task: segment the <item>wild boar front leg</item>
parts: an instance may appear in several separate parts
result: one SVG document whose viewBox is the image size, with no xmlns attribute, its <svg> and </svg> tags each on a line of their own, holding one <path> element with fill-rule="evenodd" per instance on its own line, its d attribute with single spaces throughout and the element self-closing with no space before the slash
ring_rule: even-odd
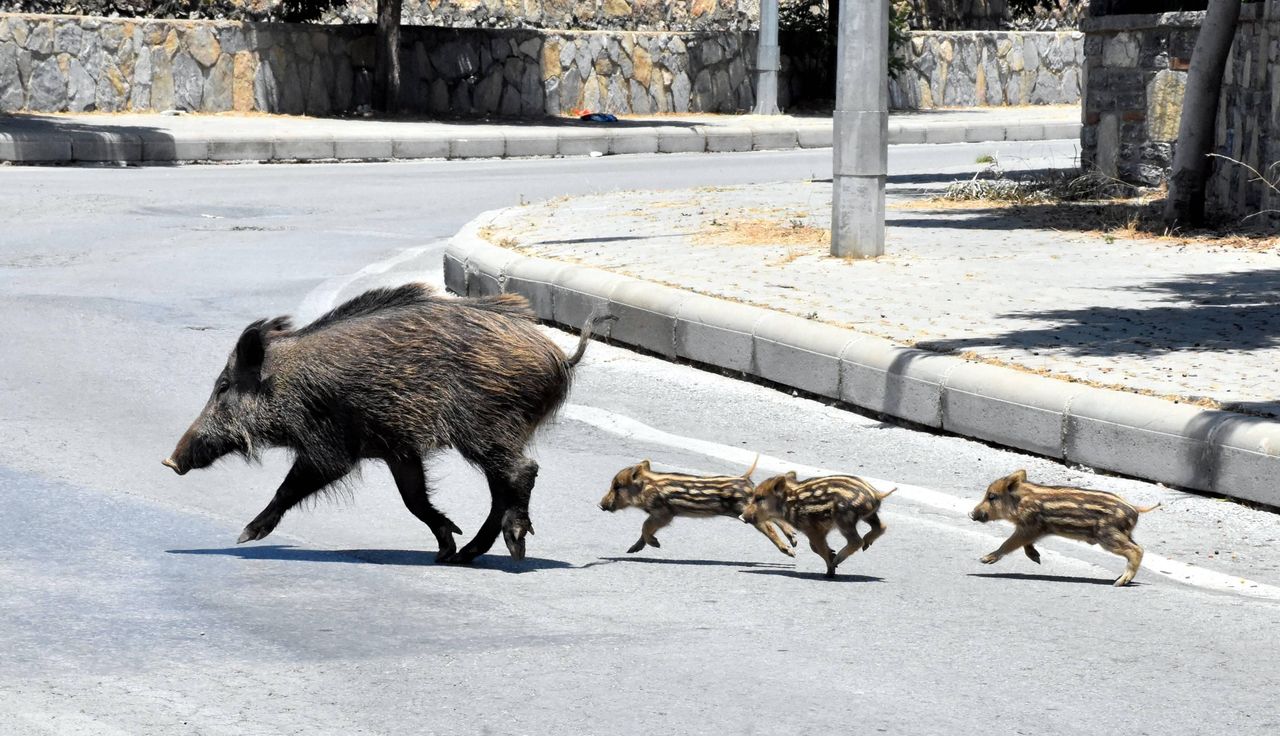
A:
<svg viewBox="0 0 1280 736">
<path fill-rule="evenodd" d="M 791 557 L 795 557 L 794 540 L 789 544 L 781 538 L 771 522 L 767 521 L 758 521 L 752 525 L 772 541 L 779 551 Z"/>
<path fill-rule="evenodd" d="M 984 564 L 993 564 L 1008 554 L 1018 549 L 1032 544 L 1042 535 L 1038 532 L 1018 527 L 1008 539 L 996 550 L 984 556 L 979 560 Z"/>
<path fill-rule="evenodd" d="M 661 510 L 650 511 L 642 526 L 642 532 L 639 540 L 628 549 L 627 553 L 635 553 L 641 550 L 647 545 L 657 548 L 661 547 L 655 535 L 656 531 L 668 525 L 673 520 L 673 515 Z"/>
<path fill-rule="evenodd" d="M 775 519 L 773 523 L 778 527 L 785 536 L 791 547 L 795 547 L 797 543 L 796 531 L 792 526 L 782 519 Z"/>
<path fill-rule="evenodd" d="M 323 472 L 302 459 L 298 459 L 294 464 L 277 490 L 272 500 L 245 528 L 237 540 L 237 544 L 264 539 L 274 530 L 285 513 L 304 499 L 345 475 L 346 471 L 336 474 Z"/>
<path fill-rule="evenodd" d="M 461 534 L 461 530 L 431 503 L 421 457 L 416 454 L 411 457 L 389 460 L 388 465 L 406 508 L 417 518 L 430 528 L 438 543 L 437 560 L 447 558 L 456 552 L 456 545 L 452 534 Z"/>
</svg>

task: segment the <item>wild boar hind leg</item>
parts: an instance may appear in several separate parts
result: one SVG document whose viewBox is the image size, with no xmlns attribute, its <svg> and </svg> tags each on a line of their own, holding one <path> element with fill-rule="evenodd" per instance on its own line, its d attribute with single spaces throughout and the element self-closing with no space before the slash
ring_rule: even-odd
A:
<svg viewBox="0 0 1280 736">
<path fill-rule="evenodd" d="M 341 478 L 346 472 L 326 472 L 319 470 L 302 458 L 296 461 L 277 490 L 272 500 L 245 528 L 237 540 L 237 544 L 264 539 L 273 531 L 281 520 L 283 514 L 309 496 Z"/>
<path fill-rule="evenodd" d="M 406 508 L 417 518 L 430 528 L 438 543 L 437 560 L 446 558 L 456 552 L 456 545 L 452 534 L 462 534 L 461 530 L 431 503 L 421 456 L 416 455 L 388 461 L 388 466 L 392 474 Z"/>
<path fill-rule="evenodd" d="M 518 560 L 523 559 L 525 550 L 524 535 L 533 531 L 528 512 L 528 505 L 538 470 L 537 462 L 522 456 L 497 455 L 476 459 L 464 452 L 464 457 L 480 466 L 485 474 L 491 492 L 491 509 L 476 536 L 454 555 L 438 560 L 465 565 L 490 549 L 501 531 L 512 558 Z"/>
</svg>

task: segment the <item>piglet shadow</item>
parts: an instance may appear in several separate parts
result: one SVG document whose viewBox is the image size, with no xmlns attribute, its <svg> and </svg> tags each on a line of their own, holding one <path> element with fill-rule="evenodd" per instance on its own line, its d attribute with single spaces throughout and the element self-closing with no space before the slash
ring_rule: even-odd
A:
<svg viewBox="0 0 1280 736">
<path fill-rule="evenodd" d="M 1074 576 L 1065 576 L 1028 573 L 967 573 L 969 577 L 1012 580 L 1018 580 L 1101 585 L 1110 586 L 1114 583 L 1114 578 L 1089 578 Z M 1129 587 L 1141 587 L 1143 583 L 1135 581 L 1129 583 Z"/>
<path fill-rule="evenodd" d="M 855 583 L 882 582 L 885 580 L 879 577 L 855 574 L 845 574 L 837 571 L 835 578 L 828 578 L 824 573 L 810 572 L 802 572 L 790 569 L 782 569 L 778 570 L 742 570 L 743 573 L 762 575 L 771 575 L 818 581 L 838 583 Z"/>
<path fill-rule="evenodd" d="M 166 550 L 170 554 L 193 555 L 213 555 L 233 557 L 246 560 L 267 560 L 297 562 L 320 562 L 418 567 L 436 566 L 435 551 L 382 549 L 354 549 L 340 550 L 300 548 L 289 545 L 257 545 L 200 549 L 176 549 Z M 485 554 L 478 557 L 469 567 L 513 573 L 522 573 L 540 570 L 573 568 L 570 563 L 558 560 L 530 557 L 518 562 L 506 556 Z M 468 566 L 438 565 L 444 569 Z"/>
<path fill-rule="evenodd" d="M 723 566 L 744 568 L 770 568 L 789 569 L 790 566 L 783 563 L 764 563 L 726 560 L 682 559 L 643 557 L 604 557 L 593 563 L 588 563 L 581 567 L 589 567 L 620 562 L 633 563 L 686 566 Z"/>
</svg>

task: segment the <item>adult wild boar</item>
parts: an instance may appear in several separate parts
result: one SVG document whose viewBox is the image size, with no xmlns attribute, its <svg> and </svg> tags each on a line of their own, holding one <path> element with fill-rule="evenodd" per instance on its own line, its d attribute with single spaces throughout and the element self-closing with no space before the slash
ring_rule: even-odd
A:
<svg viewBox="0 0 1280 736">
<path fill-rule="evenodd" d="M 584 353 L 593 327 L 610 316 L 592 317 L 584 327 L 575 354 L 567 356 L 538 329 L 525 298 L 511 294 L 481 298 L 451 298 L 435 294 L 423 284 L 371 290 L 335 308 L 305 327 L 293 329 L 288 316 L 256 321 L 243 330 L 205 406 L 164 464 L 181 475 L 233 453 L 252 458 L 264 447 L 288 447 L 296 460 L 269 504 L 245 528 L 237 543 L 263 539 L 275 529 L 284 514 L 304 499 L 344 478 L 363 458 L 386 461 L 407 509 L 430 528 L 439 543 L 438 561 L 467 562 L 491 549 L 500 528 L 512 558 L 523 558 L 525 534 L 533 532 L 527 509 L 539 465 L 522 453 L 532 434 L 566 399 L 574 368 Z M 486 474 L 492 498 L 491 511 L 473 540 L 458 551 L 452 536 L 462 531 L 431 503 L 423 465 L 425 454 L 451 447 Z"/>
</svg>

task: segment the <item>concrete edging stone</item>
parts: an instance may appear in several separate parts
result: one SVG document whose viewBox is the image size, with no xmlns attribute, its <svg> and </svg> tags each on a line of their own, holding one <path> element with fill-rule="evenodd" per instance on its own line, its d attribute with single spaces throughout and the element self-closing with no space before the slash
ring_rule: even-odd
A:
<svg viewBox="0 0 1280 736">
<path fill-rule="evenodd" d="M 744 125 L 696 125 L 688 127 L 643 127 L 616 129 L 513 127 L 506 130 L 479 130 L 462 135 L 401 133 L 380 138 L 366 134 L 350 135 L 305 132 L 295 135 L 270 135 L 154 130 L 136 132 L 103 126 L 100 130 L 33 133 L 25 131 L 0 132 L 0 161 L 24 164 L 112 163 L 143 164 L 263 161 L 367 161 L 434 159 L 517 158 L 540 156 L 583 156 L 611 154 L 705 152 L 831 148 L 833 136 L 831 128 L 817 125 L 751 127 Z M 1024 123 L 944 122 L 923 124 L 889 123 L 890 144 L 930 143 L 974 143 L 1079 138 L 1080 123 Z"/>
<path fill-rule="evenodd" d="M 1181 487 L 1280 506 L 1280 421 L 1203 408 L 1147 396 L 1093 387 L 901 346 L 885 339 L 759 307 L 718 299 L 593 268 L 522 255 L 489 242 L 480 233 L 502 213 L 498 209 L 479 216 L 452 237 L 444 256 L 445 283 L 450 290 L 467 297 L 515 292 L 529 299 L 540 319 L 579 329 L 593 309 L 606 308 L 618 316 L 610 338 L 671 358 L 681 358 L 741 373 L 921 425 L 1070 462 Z"/>
</svg>

